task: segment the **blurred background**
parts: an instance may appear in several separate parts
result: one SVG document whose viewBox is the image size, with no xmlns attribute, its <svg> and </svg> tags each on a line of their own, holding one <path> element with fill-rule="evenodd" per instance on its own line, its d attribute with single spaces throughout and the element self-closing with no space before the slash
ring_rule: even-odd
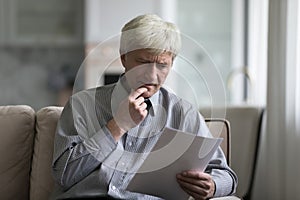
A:
<svg viewBox="0 0 300 200">
<path fill-rule="evenodd" d="M 83 25 L 83 20 L 84 2 L 76 0 L 57 1 L 17 0 L 0 0 L 0 89 L 1 93 L 0 100 L 0 105 L 17 104 L 26 104 L 38 109 L 47 105 L 63 105 L 65 97 L 69 95 L 76 74 L 80 64 L 84 58 Z"/>
<path fill-rule="evenodd" d="M 0 0 L 0 105 L 17 104 L 27 104 L 36 109 L 49 105 L 64 105 L 72 90 L 73 84 L 76 77 L 76 90 L 112 82 L 123 70 L 114 51 L 118 49 L 118 44 L 113 37 L 118 35 L 122 26 L 130 19 L 140 14 L 149 13 L 154 13 L 169 21 L 176 23 L 186 38 L 205 49 L 194 49 L 187 46 L 186 57 L 196 63 L 197 70 L 202 73 L 213 65 L 219 73 L 218 78 L 223 85 L 219 85 L 215 94 L 220 94 L 222 97 L 215 96 L 216 104 L 223 104 L 225 99 L 228 104 L 265 104 L 266 70 L 265 58 L 266 52 L 266 41 L 267 25 L 267 3 L 263 1 L 229 0 L 191 0 L 187 1 L 171 0 L 159 0 L 142 2 L 138 0 L 66 0 L 62 1 L 54 0 Z M 192 76 L 193 72 L 186 69 L 191 65 L 180 58 L 176 60 L 178 68 L 177 73 L 182 74 L 186 72 L 196 92 L 202 95 L 197 97 L 201 101 L 200 106 L 206 106 L 211 104 L 211 95 L 203 80 L 199 80 L 199 76 Z M 203 74 L 207 80 L 216 80 L 216 73 Z M 88 57 L 89 53 L 101 43 L 103 47 L 96 53 Z M 99 69 L 105 69 L 104 75 L 99 83 Z M 205 59 L 211 59 L 212 63 L 205 68 Z M 108 68 L 104 64 L 107 60 L 114 60 Z M 258 39 L 263 42 L 252 43 Z M 181 86 L 177 85 L 178 89 L 182 91 Z M 82 65 L 81 73 L 77 73 Z M 256 46 L 252 49 L 251 43 Z M 249 61 L 250 56 L 255 57 Z M 261 73 L 255 73 L 259 69 Z M 189 95 L 183 95 L 188 99 Z"/>
</svg>

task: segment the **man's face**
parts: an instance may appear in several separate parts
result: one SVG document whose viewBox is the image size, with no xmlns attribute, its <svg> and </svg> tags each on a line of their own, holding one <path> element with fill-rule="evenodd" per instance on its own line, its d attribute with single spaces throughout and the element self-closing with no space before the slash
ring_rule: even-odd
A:
<svg viewBox="0 0 300 200">
<path fill-rule="evenodd" d="M 122 63 L 125 68 L 125 75 L 127 80 L 130 87 L 135 90 L 142 87 L 146 88 L 148 90 L 141 95 L 145 98 L 149 98 L 158 91 L 166 79 L 172 65 L 172 54 L 168 52 L 164 52 L 160 54 L 156 55 L 150 52 L 146 49 L 140 49 L 128 53 L 121 56 Z"/>
</svg>

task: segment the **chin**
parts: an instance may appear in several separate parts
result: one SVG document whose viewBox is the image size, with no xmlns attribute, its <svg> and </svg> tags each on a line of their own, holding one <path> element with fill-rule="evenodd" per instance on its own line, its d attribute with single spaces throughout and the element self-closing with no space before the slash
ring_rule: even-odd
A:
<svg viewBox="0 0 300 200">
<path fill-rule="evenodd" d="M 154 95 L 157 91 L 148 91 L 144 93 L 143 96 L 145 98 L 149 98 Z"/>
<path fill-rule="evenodd" d="M 145 98 L 148 98 L 152 96 L 152 92 L 146 91 L 148 92 L 143 93 L 141 96 Z"/>
</svg>

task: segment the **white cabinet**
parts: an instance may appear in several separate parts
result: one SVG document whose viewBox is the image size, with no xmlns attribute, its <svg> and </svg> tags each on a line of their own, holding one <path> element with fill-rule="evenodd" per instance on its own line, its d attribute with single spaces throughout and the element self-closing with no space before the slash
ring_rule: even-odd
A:
<svg viewBox="0 0 300 200">
<path fill-rule="evenodd" d="M 5 9 L 4 17 L 7 22 L 3 25 L 5 30 L 4 39 L 9 45 L 45 45 L 49 46 L 54 45 L 67 45 L 82 44 L 82 38 L 83 4 L 83 0 L 66 0 L 62 1 L 56 0 L 47 1 L 31 0 L 1 0 L 3 4 L 3 8 Z"/>
</svg>

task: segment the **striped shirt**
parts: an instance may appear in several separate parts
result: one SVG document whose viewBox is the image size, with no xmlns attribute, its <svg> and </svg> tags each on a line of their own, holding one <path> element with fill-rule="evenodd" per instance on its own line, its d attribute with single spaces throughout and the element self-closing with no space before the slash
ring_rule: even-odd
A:
<svg viewBox="0 0 300 200">
<path fill-rule="evenodd" d="M 164 127 L 169 127 L 203 136 L 211 137 L 208 129 L 203 118 L 198 111 L 192 105 L 173 94 L 162 88 L 150 98 L 152 106 L 146 117 L 141 123 L 124 134 L 118 142 L 115 141 L 106 126 L 107 122 L 112 119 L 120 101 L 127 97 L 130 91 L 125 78 L 121 78 L 118 83 L 91 89 L 84 90 L 73 95 L 66 105 L 59 120 L 55 137 L 54 146 L 53 164 L 52 168 L 54 179 L 56 180 L 55 189 L 52 195 L 52 199 L 82 198 L 93 197 L 110 196 L 117 199 L 146 199 L 153 200 L 162 198 L 131 192 L 125 189 L 147 155 L 155 145 Z M 215 196 L 224 196 L 234 193 L 237 183 L 237 178 L 235 174 L 228 166 L 224 155 L 221 149 L 219 148 L 208 165 L 206 172 L 211 174 L 216 186 Z"/>
</svg>

